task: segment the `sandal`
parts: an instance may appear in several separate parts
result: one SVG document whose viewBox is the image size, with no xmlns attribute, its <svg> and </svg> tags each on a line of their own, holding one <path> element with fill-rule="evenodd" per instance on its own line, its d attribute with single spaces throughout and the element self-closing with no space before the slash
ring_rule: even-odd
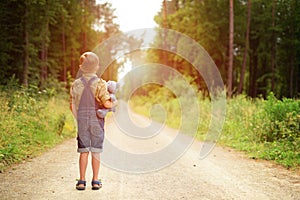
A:
<svg viewBox="0 0 300 200">
<path fill-rule="evenodd" d="M 98 190 L 102 187 L 102 183 L 101 180 L 95 180 L 91 182 L 92 188 L 92 190 Z"/>
<path fill-rule="evenodd" d="M 80 180 L 79 179 L 76 185 L 76 189 L 79 190 L 85 190 L 86 185 L 86 181 Z M 80 185 L 85 185 L 83 186 L 78 186 Z"/>
</svg>

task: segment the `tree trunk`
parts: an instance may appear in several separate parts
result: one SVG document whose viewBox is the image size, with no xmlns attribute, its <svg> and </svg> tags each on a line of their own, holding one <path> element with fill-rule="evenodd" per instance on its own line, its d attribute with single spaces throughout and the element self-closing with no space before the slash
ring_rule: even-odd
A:
<svg viewBox="0 0 300 200">
<path fill-rule="evenodd" d="M 295 51 L 295 56 L 296 60 L 294 74 L 294 86 L 293 93 L 291 94 L 295 95 L 300 94 L 300 87 L 299 89 L 300 81 L 300 65 L 299 61 L 300 55 L 300 51 L 298 50 L 299 51 Z M 300 15 L 299 13 L 300 9 L 299 10 L 300 2 L 298 0 L 294 0 L 293 2 L 294 4 L 293 8 L 295 9 L 294 12 L 296 15 L 296 17 Z M 295 34 L 295 38 L 298 38 L 298 42 L 300 37 L 300 32 L 298 28 L 298 30 Z M 296 14 L 297 13 L 299 14 Z"/>
<path fill-rule="evenodd" d="M 294 63 L 295 65 L 294 60 L 295 60 L 294 55 L 294 50 L 292 50 L 293 52 L 290 59 L 291 59 L 289 74 L 289 97 L 291 97 L 291 99 L 294 95 L 293 91 L 294 85 L 293 86 L 294 80 Z"/>
<path fill-rule="evenodd" d="M 251 0 L 248 0 L 247 7 L 247 24 L 245 40 L 245 46 L 243 58 L 242 67 L 240 76 L 240 80 L 238 88 L 238 93 L 241 94 L 243 90 L 244 79 L 246 70 L 246 63 L 248 52 L 249 36 L 250 32 L 251 14 Z"/>
<path fill-rule="evenodd" d="M 75 63 L 74 52 L 74 48 L 72 48 L 71 51 L 71 76 L 74 78 L 76 78 L 75 67 Z"/>
<path fill-rule="evenodd" d="M 258 61 L 257 50 L 257 42 L 259 41 L 254 42 L 256 43 L 252 53 L 251 52 L 250 60 L 250 64 L 249 62 L 250 67 L 249 74 L 249 91 L 248 95 L 253 98 L 255 98 L 257 93 L 257 86 L 256 82 L 257 70 Z"/>
<path fill-rule="evenodd" d="M 29 64 L 29 43 L 28 28 L 28 7 L 27 2 L 25 2 L 25 6 L 24 21 L 23 20 L 24 28 L 23 32 L 24 40 L 24 49 L 23 68 L 22 85 L 25 85 L 23 86 L 28 87 L 28 82 Z"/>
<path fill-rule="evenodd" d="M 65 56 L 66 58 L 66 49 L 65 34 L 65 30 L 64 17 L 62 17 L 63 22 L 62 33 L 62 51 L 63 67 L 63 74 L 62 81 L 66 83 L 67 81 L 67 73 L 66 60 Z"/>
<path fill-rule="evenodd" d="M 45 41 L 43 41 L 42 44 L 40 52 L 40 58 L 41 62 L 40 71 L 40 87 L 43 87 L 45 79 L 44 70 L 45 72 Z"/>
<path fill-rule="evenodd" d="M 276 0 L 273 0 L 272 11 L 272 29 L 273 27 L 272 34 L 272 39 L 271 43 L 272 41 L 271 54 L 271 68 L 272 72 L 271 85 L 271 91 L 274 92 L 275 84 L 275 61 L 276 57 L 275 59 L 276 49 L 276 37 L 274 27 L 275 29 L 275 14 L 276 4 Z"/>
<path fill-rule="evenodd" d="M 24 22 L 24 34 L 23 32 L 24 38 L 24 50 L 23 71 L 22 84 L 23 86 L 28 87 L 28 80 L 29 62 L 29 50 L 28 27 L 28 9 L 27 0 L 25 3 L 25 8 L 24 19 L 23 24 Z"/>
<path fill-rule="evenodd" d="M 296 49 L 295 42 L 292 42 L 290 45 L 290 52 L 291 50 L 289 57 L 290 62 L 289 77 L 289 94 L 288 92 L 289 97 L 293 97 L 294 95 L 294 72 L 296 57 Z M 291 22 L 291 26 L 290 30 L 291 32 L 290 34 L 292 41 L 296 41 L 297 39 L 295 36 L 295 21 L 292 17 Z M 295 5 L 297 1 L 296 2 L 292 1 L 291 2 L 291 6 L 290 4 L 291 10 L 291 16 L 295 16 Z"/>
<path fill-rule="evenodd" d="M 40 56 L 41 63 L 40 74 L 40 87 L 44 88 L 45 82 L 48 76 L 47 64 L 48 50 L 47 46 L 48 46 L 47 42 L 48 32 L 48 22 L 45 23 L 45 27 L 44 36 L 42 42 Z"/>
<path fill-rule="evenodd" d="M 83 2 L 83 8 L 84 12 L 83 16 L 83 20 L 82 35 L 82 50 L 81 50 L 82 52 L 81 53 L 85 52 L 86 50 L 87 52 L 87 33 L 86 31 L 87 27 L 86 29 L 87 25 L 87 16 L 88 2 L 89 1 L 85 0 Z"/>
<path fill-rule="evenodd" d="M 234 34 L 234 15 L 233 0 L 230 0 L 229 3 L 230 3 L 229 8 L 229 62 L 228 67 L 227 84 L 227 88 L 228 96 L 231 97 L 232 97 L 232 93 L 233 93 L 232 89 L 233 77 L 233 52 Z"/>
</svg>

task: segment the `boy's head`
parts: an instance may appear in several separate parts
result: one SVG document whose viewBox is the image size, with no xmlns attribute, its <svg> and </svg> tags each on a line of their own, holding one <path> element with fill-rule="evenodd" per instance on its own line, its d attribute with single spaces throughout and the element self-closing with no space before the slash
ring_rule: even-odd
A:
<svg viewBox="0 0 300 200">
<path fill-rule="evenodd" d="M 96 73 L 99 68 L 99 59 L 97 55 L 95 53 L 91 52 L 84 52 L 80 57 L 79 64 L 80 62 L 80 69 L 81 69 L 83 73 Z"/>
</svg>

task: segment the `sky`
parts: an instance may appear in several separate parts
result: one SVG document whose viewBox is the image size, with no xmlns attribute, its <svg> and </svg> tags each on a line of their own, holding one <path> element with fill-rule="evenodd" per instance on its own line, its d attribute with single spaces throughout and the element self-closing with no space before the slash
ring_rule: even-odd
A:
<svg viewBox="0 0 300 200">
<path fill-rule="evenodd" d="M 111 3 L 112 7 L 115 11 L 114 13 L 118 18 L 114 21 L 119 24 L 121 32 L 126 32 L 131 31 L 136 29 L 147 28 L 151 28 L 158 27 L 154 20 L 154 16 L 160 11 L 163 0 L 96 0 L 97 3 L 103 3 L 107 2 Z M 131 70 L 131 63 L 125 63 L 118 73 L 118 80 L 120 80 L 127 72 Z"/>
<path fill-rule="evenodd" d="M 163 0 L 97 0 L 98 3 L 101 3 L 108 2 L 112 4 L 112 8 L 115 8 L 115 14 L 118 18 L 116 19 L 116 23 L 120 25 L 120 30 L 124 32 L 130 31 L 135 29 L 146 28 L 152 28 L 157 26 L 153 19 L 154 17 L 160 10 L 162 3 Z"/>
</svg>

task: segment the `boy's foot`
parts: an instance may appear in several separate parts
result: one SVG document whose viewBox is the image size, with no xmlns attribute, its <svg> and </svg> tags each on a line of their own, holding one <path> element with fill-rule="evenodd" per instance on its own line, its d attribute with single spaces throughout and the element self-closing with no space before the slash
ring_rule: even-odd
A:
<svg viewBox="0 0 300 200">
<path fill-rule="evenodd" d="M 92 190 L 98 190 L 102 187 L 102 183 L 101 180 L 94 180 L 90 183 L 92 184 Z"/>
<path fill-rule="evenodd" d="M 86 185 L 86 181 L 80 180 L 79 179 L 76 185 L 76 189 L 79 190 L 85 190 Z"/>
</svg>

